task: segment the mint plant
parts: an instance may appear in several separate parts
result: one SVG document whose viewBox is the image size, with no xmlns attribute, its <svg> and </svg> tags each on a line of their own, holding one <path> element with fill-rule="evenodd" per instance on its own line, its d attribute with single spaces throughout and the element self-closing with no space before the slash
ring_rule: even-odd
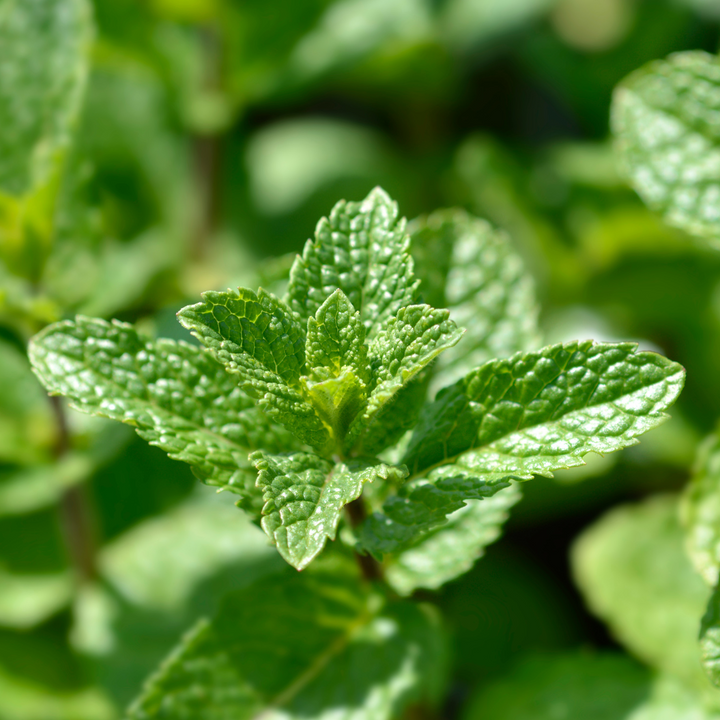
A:
<svg viewBox="0 0 720 720">
<path fill-rule="evenodd" d="M 147 339 L 126 323 L 81 317 L 47 326 L 29 344 L 33 369 L 51 393 L 65 395 L 77 410 L 131 424 L 144 439 L 191 465 L 200 480 L 237 495 L 237 504 L 262 528 L 285 561 L 304 573 L 291 579 L 272 577 L 227 598 L 211 621 L 201 621 L 157 673 L 130 712 L 130 718 L 255 716 L 259 712 L 322 717 L 334 707 L 357 708 L 358 717 L 394 718 L 407 704 L 437 699 L 444 675 L 443 640 L 437 618 L 429 607 L 392 599 L 421 587 L 434 588 L 467 570 L 492 539 L 520 494 L 518 482 L 582 464 L 585 453 L 607 453 L 636 443 L 639 435 L 660 423 L 683 386 L 684 370 L 675 363 L 628 343 L 568 342 L 528 351 L 536 336 L 534 301 L 528 280 L 506 237 L 462 213 L 438 213 L 407 227 L 387 193 L 377 188 L 362 202 L 339 201 L 294 262 L 283 299 L 259 288 L 204 292 L 202 301 L 179 310 L 178 319 L 202 344 Z M 418 243 L 418 269 L 433 265 L 426 293 L 451 306 L 440 310 L 422 302 L 425 290 L 416 276 L 410 241 Z M 470 326 L 471 347 L 463 349 L 463 330 L 451 319 L 456 306 Z M 452 380 L 428 400 L 434 374 Z M 495 360 L 498 350 L 515 355 Z"/>
</svg>

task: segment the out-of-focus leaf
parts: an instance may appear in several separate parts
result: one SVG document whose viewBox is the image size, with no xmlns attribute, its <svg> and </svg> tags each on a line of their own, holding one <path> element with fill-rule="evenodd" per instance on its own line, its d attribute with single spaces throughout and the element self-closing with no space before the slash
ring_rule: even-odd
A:
<svg viewBox="0 0 720 720">
<path fill-rule="evenodd" d="M 628 720 L 719 720 L 720 712 L 703 704 L 703 699 L 696 691 L 684 684 L 682 680 L 670 674 L 657 677 L 652 686 L 649 699 L 634 711 Z"/>
<path fill-rule="evenodd" d="M 29 0 L 19 3 L 12 0 L 0 2 L 0 44 L 4 58 L 0 70 L 0 116 L 4 118 L 0 141 L 0 255 L 22 274 L 36 275 L 53 238 L 55 206 L 63 163 L 79 108 L 86 75 L 86 58 L 91 34 L 90 9 L 86 0 Z"/>
<path fill-rule="evenodd" d="M 536 656 L 522 662 L 513 672 L 482 688 L 470 702 L 462 720 L 557 720 L 561 718 L 571 720 L 629 720 L 635 708 L 641 704 L 648 694 L 651 679 L 649 671 L 627 657 L 619 654 L 591 654 L 576 653 L 564 655 Z"/>
<path fill-rule="evenodd" d="M 43 687 L 0 670 L 0 716 L 5 720 L 116 720 L 116 711 L 102 693 L 95 689 L 63 693 Z"/>
<path fill-rule="evenodd" d="M 698 622 L 703 613 L 709 593 L 702 580 L 695 572 L 685 554 L 683 546 L 683 535 L 678 519 L 678 500 L 672 496 L 659 496 L 638 505 L 624 506 L 611 511 L 583 533 L 574 545 L 572 556 L 574 575 L 592 611 L 608 623 L 614 635 L 633 653 L 655 668 L 682 678 L 693 687 L 704 689 L 709 687 L 700 667 L 700 653 L 697 643 Z"/>
<path fill-rule="evenodd" d="M 0 625 L 17 628 L 29 628 L 45 620 L 68 604 L 73 590 L 73 582 L 69 573 L 60 573 L 40 575 L 24 575 L 7 573 L 0 566 Z"/>
<path fill-rule="evenodd" d="M 700 644 L 702 664 L 710 680 L 715 687 L 720 687 L 720 590 L 716 587 L 711 596 L 705 614 L 702 619 L 700 630 Z"/>
<path fill-rule="evenodd" d="M 422 537 L 420 541 L 398 555 L 389 557 L 386 561 L 385 575 L 391 586 L 402 595 L 411 595 L 417 588 L 434 589 L 468 571 L 484 553 L 485 548 L 500 536 L 502 526 L 508 516 L 510 508 L 521 499 L 520 485 L 514 484 L 487 499 L 468 501 L 465 507 L 451 514 L 446 525 Z"/>
<path fill-rule="evenodd" d="M 652 62 L 626 78 L 616 89 L 612 111 L 612 123 L 623 168 L 637 192 L 652 209 L 660 212 L 666 222 L 695 235 L 717 241 L 720 236 L 720 129 L 716 117 L 720 104 L 720 64 L 716 57 L 699 51 L 674 54 L 665 60 Z"/>
<path fill-rule="evenodd" d="M 691 559 L 696 569 L 711 588 L 718 584 L 720 565 L 720 437 L 714 433 L 705 442 L 699 452 L 693 475 L 683 494 L 681 509 L 683 523 L 687 531 L 686 546 Z"/>
<path fill-rule="evenodd" d="M 258 717 L 327 719 L 350 713 L 359 720 L 388 720 L 399 716 L 411 701 L 435 701 L 444 679 L 444 641 L 434 613 L 429 607 L 405 603 L 386 603 L 357 581 L 353 568 L 344 569 L 336 561 L 322 571 L 272 577 L 227 597 L 214 619 L 197 624 L 147 684 L 140 698 L 132 705 L 128 716 L 134 720 L 203 716 L 209 720 L 231 717 L 242 720 Z"/>
<path fill-rule="evenodd" d="M 323 185 L 348 177 L 367 179 L 368 183 L 375 181 L 378 175 L 387 173 L 391 155 L 381 137 L 374 131 L 351 123 L 319 118 L 306 118 L 284 121 L 260 130 L 251 138 L 246 154 L 252 195 L 258 210 L 268 214 L 283 214 L 296 209 Z"/>
</svg>

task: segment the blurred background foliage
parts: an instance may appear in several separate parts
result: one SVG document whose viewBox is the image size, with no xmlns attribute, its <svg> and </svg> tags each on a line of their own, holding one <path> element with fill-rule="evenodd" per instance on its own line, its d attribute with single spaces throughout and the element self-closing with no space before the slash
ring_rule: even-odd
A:
<svg viewBox="0 0 720 720">
<path fill-rule="evenodd" d="M 204 290 L 238 285 L 276 287 L 317 221 L 339 198 L 362 199 L 374 185 L 383 185 L 409 219 L 440 207 L 462 207 L 508 230 L 537 281 L 547 342 L 579 337 L 637 340 L 688 367 L 687 387 L 668 422 L 627 452 L 529 484 L 503 538 L 471 572 L 431 597 L 446 611 L 457 657 L 445 716 L 521 720 L 525 718 L 596 717 L 569 699 L 576 715 L 539 714 L 538 688 L 561 695 L 571 672 L 575 688 L 587 681 L 603 696 L 620 675 L 627 686 L 602 718 L 619 718 L 647 694 L 648 672 L 628 657 L 609 655 L 596 666 L 583 655 L 590 647 L 619 653 L 618 639 L 641 661 L 664 671 L 663 640 L 635 640 L 632 619 L 614 621 L 612 596 L 592 609 L 609 623 L 613 634 L 588 612 L 571 576 L 567 547 L 583 528 L 616 503 L 683 487 L 700 438 L 712 430 L 720 411 L 720 257 L 715 250 L 660 223 L 619 176 L 607 130 L 612 87 L 646 61 L 685 49 L 717 50 L 720 5 L 713 0 L 94 0 L 87 83 L 76 113 L 75 143 L 63 144 L 62 181 L 55 181 L 53 225 L 29 221 L 23 242 L 11 243 L 0 172 L 0 229 L 5 228 L 0 275 L 0 716 L 3 720 L 110 719 L 136 694 L 140 683 L 197 615 L 212 608 L 221 592 L 283 567 L 227 500 L 199 487 L 185 466 L 148 447 L 128 429 L 69 413 L 47 400 L 24 357 L 28 337 L 49 322 L 79 313 L 135 322 L 146 333 L 188 339 L 173 314 Z M 652 691 L 684 702 L 672 679 Z M 603 578 L 580 565 L 579 582 L 589 587 Z M 697 620 L 704 603 L 690 599 Z M 585 539 L 575 554 L 593 553 Z M 636 577 L 631 561 L 620 572 Z"/>
</svg>

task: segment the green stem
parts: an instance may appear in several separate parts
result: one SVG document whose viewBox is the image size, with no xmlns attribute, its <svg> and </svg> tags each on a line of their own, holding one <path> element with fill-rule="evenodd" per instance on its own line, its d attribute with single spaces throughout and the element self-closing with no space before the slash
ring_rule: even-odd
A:
<svg viewBox="0 0 720 720">
<path fill-rule="evenodd" d="M 370 554 L 364 555 L 355 551 L 354 555 L 363 576 L 367 581 L 374 582 L 384 582 L 384 576 L 382 567 Z M 345 506 L 350 523 L 353 528 L 357 528 L 363 523 L 367 516 L 366 508 L 362 496 Z"/>
</svg>

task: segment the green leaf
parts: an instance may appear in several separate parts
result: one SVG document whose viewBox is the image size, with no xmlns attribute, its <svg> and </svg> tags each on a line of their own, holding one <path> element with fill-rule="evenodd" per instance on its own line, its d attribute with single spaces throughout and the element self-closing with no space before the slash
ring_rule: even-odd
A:
<svg viewBox="0 0 720 720">
<path fill-rule="evenodd" d="M 708 699 L 673 675 L 660 674 L 652 685 L 650 696 L 646 702 L 639 706 L 631 716 L 630 720 L 716 720 L 720 718 L 720 714 Z"/>
<path fill-rule="evenodd" d="M 91 36 L 90 6 L 85 0 L 0 0 L 0 46 L 2 50 L 2 64 L 0 68 L 0 116 L 4 119 L 0 134 L 0 254 L 21 273 L 36 274 L 53 237 L 54 213 L 63 162 L 79 110 L 87 72 L 87 58 Z"/>
<path fill-rule="evenodd" d="M 263 510 L 262 528 L 275 543 L 282 557 L 299 571 L 305 568 L 323 548 L 327 539 L 334 539 L 343 507 L 359 497 L 365 482 L 371 482 L 378 478 L 395 482 L 401 481 L 405 475 L 404 470 L 373 461 L 354 460 L 337 464 L 310 453 L 298 452 L 287 455 L 271 455 L 258 451 L 250 457 L 259 471 L 257 486 L 263 490 L 265 503 Z"/>
<path fill-rule="evenodd" d="M 305 443 L 321 448 L 329 442 L 329 435 L 313 408 L 303 397 L 298 388 L 305 366 L 305 331 L 284 303 L 261 289 L 257 295 L 251 290 L 240 288 L 236 291 L 202 293 L 203 302 L 183 308 L 178 314 L 179 322 L 196 336 L 229 371 L 238 375 L 242 389 L 249 395 L 258 399 L 260 407 L 272 417 L 286 426 Z"/>
<path fill-rule="evenodd" d="M 620 159 L 632 185 L 649 207 L 661 214 L 667 223 L 695 235 L 716 240 L 720 237 L 720 213 L 717 208 L 720 197 L 720 128 L 715 120 L 720 103 L 720 64 L 717 57 L 700 51 L 675 53 L 665 60 L 651 62 L 625 79 L 616 89 L 612 109 L 612 123 Z"/>
<path fill-rule="evenodd" d="M 30 358 L 35 372 L 51 393 L 66 395 L 77 410 L 131 424 L 144 439 L 166 451 L 171 457 L 189 463 L 202 480 L 240 494 L 242 507 L 252 513 L 259 511 L 260 495 L 254 486 L 255 474 L 247 459 L 248 452 L 259 447 L 281 450 L 294 444 L 290 435 L 270 422 L 239 389 L 231 376 L 206 353 L 196 347 L 167 340 L 151 342 L 141 337 L 129 324 L 79 317 L 74 321 L 66 321 L 49 326 L 30 342 Z"/>
<path fill-rule="evenodd" d="M 649 671 L 627 657 L 616 653 L 591 654 L 584 651 L 560 655 L 541 655 L 525 659 L 509 674 L 483 687 L 470 702 L 467 710 L 462 716 L 463 720 L 558 720 L 562 718 L 582 720 L 628 720 L 647 695 L 651 680 Z"/>
<path fill-rule="evenodd" d="M 462 508 L 449 516 L 447 524 L 424 536 L 416 543 L 400 554 L 388 558 L 386 562 L 385 575 L 391 586 L 401 595 L 409 595 L 419 588 L 435 590 L 445 583 L 467 572 L 484 553 L 485 548 L 499 537 L 503 523 L 507 520 L 510 508 L 521 499 L 520 485 L 514 484 L 483 500 L 471 500 Z"/>
<path fill-rule="evenodd" d="M 701 622 L 700 633 L 700 647 L 702 663 L 708 677 L 715 687 L 720 687 L 720 590 L 716 587 L 711 596 Z"/>
<path fill-rule="evenodd" d="M 697 642 L 698 621 L 703 613 L 709 593 L 702 580 L 694 571 L 683 549 L 683 535 L 678 519 L 678 502 L 674 496 L 658 496 L 637 505 L 629 505 L 612 510 L 582 534 L 574 545 L 571 556 L 574 576 L 591 610 L 608 624 L 614 636 L 636 656 L 658 670 L 676 675 L 690 686 L 701 691 L 709 687 L 700 666 L 700 654 Z"/>
<path fill-rule="evenodd" d="M 416 231 L 425 236 L 432 233 L 446 238 L 452 249 L 448 264 L 444 294 L 444 306 L 448 307 L 455 322 L 467 329 L 462 342 L 439 358 L 432 387 L 439 388 L 456 381 L 473 369 L 492 359 L 508 357 L 516 352 L 532 350 L 539 345 L 538 313 L 533 280 L 524 267 L 507 234 L 460 210 L 436 212 L 424 219 Z"/>
<path fill-rule="evenodd" d="M 364 413 L 356 422 L 355 437 L 394 396 L 394 395 L 440 354 L 457 343 L 463 333 L 449 317 L 448 310 L 437 310 L 427 305 L 412 305 L 400 309 L 395 317 L 389 319 L 381 328 L 371 343 L 368 354 L 373 376 L 373 387 Z M 355 439 L 351 428 L 351 443 Z"/>
<path fill-rule="evenodd" d="M 590 341 L 575 341 L 546 347 L 538 351 L 490 362 L 473 371 L 454 385 L 441 391 L 434 402 L 426 407 L 414 432 L 404 460 L 413 476 L 426 475 L 431 479 L 463 469 L 468 473 L 502 474 L 527 480 L 534 474 L 551 475 L 553 470 L 581 465 L 583 455 L 589 452 L 606 453 L 637 443 L 636 437 L 668 418 L 663 411 L 675 400 L 683 386 L 685 372 L 681 366 L 651 352 L 637 352 L 637 346 L 630 343 L 607 344 Z"/>
<path fill-rule="evenodd" d="M 68 605 L 73 591 L 73 580 L 70 574 L 65 572 L 30 575 L 9 573 L 0 566 L 0 626 L 28 629 L 44 621 Z"/>
<path fill-rule="evenodd" d="M 707 438 L 700 449 L 692 477 L 684 491 L 681 506 L 681 515 L 686 531 L 686 548 L 695 567 L 710 587 L 715 587 L 719 581 L 720 561 L 720 437 L 714 434 Z"/>
<path fill-rule="evenodd" d="M 409 252 L 410 239 L 406 232 L 404 219 L 398 219 L 398 207 L 381 188 L 375 188 L 363 202 L 339 201 L 328 218 L 323 218 L 318 224 L 314 240 L 308 240 L 302 255 L 297 258 L 291 271 L 287 302 L 302 319 L 314 316 L 327 298 L 337 289 L 342 290 L 354 308 L 358 310 L 370 337 L 374 336 L 382 322 L 397 314 L 398 310 L 414 303 L 418 284 L 413 275 L 413 262 Z"/>
<path fill-rule="evenodd" d="M 412 702 L 436 700 L 444 675 L 444 642 L 434 613 L 426 606 L 399 602 L 384 604 L 379 596 L 371 594 L 341 567 L 332 567 L 325 573 L 310 572 L 268 579 L 227 597 L 221 608 L 211 621 L 201 621 L 185 638 L 146 685 L 144 692 L 128 711 L 129 720 L 192 718 L 247 720 L 257 717 L 324 720 L 349 715 L 358 720 L 389 720 L 401 716 L 403 709 Z"/>
</svg>

